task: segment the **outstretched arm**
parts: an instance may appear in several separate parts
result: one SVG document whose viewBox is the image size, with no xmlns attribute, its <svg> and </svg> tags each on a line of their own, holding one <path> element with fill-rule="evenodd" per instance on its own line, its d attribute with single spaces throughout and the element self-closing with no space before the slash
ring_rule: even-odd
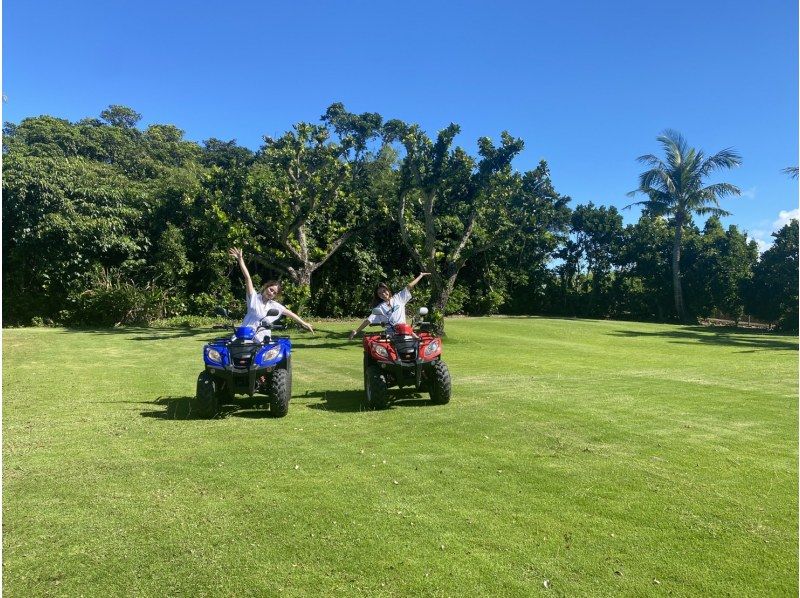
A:
<svg viewBox="0 0 800 598">
<path fill-rule="evenodd" d="M 249 272 L 244 262 L 242 249 L 236 248 L 231 248 L 228 254 L 236 259 L 244 277 L 248 297 L 256 292 L 255 291 Z"/>
<path fill-rule="evenodd" d="M 365 319 L 358 327 L 357 329 L 351 331 L 349 338 L 351 340 L 367 326 L 368 326 L 370 322 L 369 319 Z"/>
<path fill-rule="evenodd" d="M 428 272 L 421 272 L 417 277 L 408 284 L 406 288 L 410 290 L 424 277 L 430 275 L 430 273 Z"/>
<path fill-rule="evenodd" d="M 297 322 L 304 328 L 309 331 L 313 333 L 314 331 L 312 326 L 306 322 L 296 314 L 288 309 L 284 308 L 283 313 Z"/>
</svg>

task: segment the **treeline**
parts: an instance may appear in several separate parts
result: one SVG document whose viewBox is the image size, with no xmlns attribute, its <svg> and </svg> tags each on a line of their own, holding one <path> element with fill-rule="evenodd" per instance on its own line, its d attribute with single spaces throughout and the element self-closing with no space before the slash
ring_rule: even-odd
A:
<svg viewBox="0 0 800 598">
<path fill-rule="evenodd" d="M 451 125 L 431 139 L 419 127 L 371 113 L 355 114 L 334 103 L 317 123 L 299 123 L 278 138 L 268 138 L 256 152 L 230 141 L 211 139 L 199 144 L 185 140 L 183 132 L 172 124 L 139 128 L 140 114 L 123 106 L 111 106 L 99 116 L 74 122 L 43 115 L 3 127 L 3 315 L 5 324 L 54 323 L 68 325 L 146 324 L 162 317 L 212 314 L 217 305 L 243 310 L 241 278 L 226 252 L 230 246 L 243 246 L 255 282 L 279 277 L 285 284 L 284 302 L 296 311 L 323 317 L 364 316 L 375 284 L 383 279 L 398 287 L 420 270 L 432 272 L 429 285 L 416 294 L 439 314 L 541 314 L 668 321 L 677 319 L 672 262 L 678 225 L 684 319 L 721 313 L 735 319 L 747 314 L 792 330 L 797 328 L 798 228 L 796 220 L 777 233 L 773 247 L 759 257 L 756 245 L 734 226 L 725 229 L 714 215 L 699 229 L 690 218 L 680 221 L 650 204 L 636 224 L 624 226 L 617 208 L 590 204 L 570 207 L 570 198 L 556 192 L 544 161 L 531 171 L 518 172 L 511 165 L 524 143 L 504 133 L 498 145 L 481 137 L 476 157 L 453 145 L 459 127 Z"/>
</svg>

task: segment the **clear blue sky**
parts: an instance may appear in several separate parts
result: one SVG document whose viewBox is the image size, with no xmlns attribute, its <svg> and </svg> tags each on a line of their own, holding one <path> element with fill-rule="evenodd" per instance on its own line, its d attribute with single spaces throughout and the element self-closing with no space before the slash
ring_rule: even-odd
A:
<svg viewBox="0 0 800 598">
<path fill-rule="evenodd" d="M 330 103 L 341 100 L 350 111 L 370 111 L 420 124 L 432 135 L 453 120 L 463 127 L 458 142 L 472 152 L 479 135 L 497 138 L 504 128 L 525 140 L 526 148 L 514 165 L 519 170 L 531 169 L 542 157 L 548 161 L 556 188 L 574 202 L 623 206 L 630 202 L 624 194 L 637 186 L 637 155 L 660 152 L 655 137 L 667 127 L 681 131 L 690 144 L 711 153 L 732 145 L 744 158 L 743 166 L 718 178 L 739 185 L 745 195 L 725 202 L 733 216 L 725 220 L 764 242 L 781 214 L 798 210 L 798 184 L 780 171 L 798 164 L 798 8 L 796 0 L 633 2 L 376 1 L 208 2 L 29 2 L 14 0 L 3 3 L 3 120 L 17 122 L 28 116 L 48 114 L 73 120 L 96 115 L 109 104 L 126 104 L 144 115 L 142 124 L 167 123 L 178 125 L 192 141 L 215 137 L 258 148 L 262 135 L 277 135 L 299 120 L 316 121 Z M 629 210 L 625 221 L 634 221 L 639 213 Z"/>
</svg>

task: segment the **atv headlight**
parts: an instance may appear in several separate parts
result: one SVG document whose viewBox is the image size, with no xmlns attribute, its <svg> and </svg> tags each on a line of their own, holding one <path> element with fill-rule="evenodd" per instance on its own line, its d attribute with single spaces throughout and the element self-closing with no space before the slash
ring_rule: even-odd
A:
<svg viewBox="0 0 800 598">
<path fill-rule="evenodd" d="M 440 345 L 438 340 L 435 340 L 428 344 L 424 351 L 424 355 L 427 357 L 439 350 Z"/>
<path fill-rule="evenodd" d="M 280 345 L 271 349 L 262 355 L 261 360 L 262 363 L 275 359 L 279 355 L 281 350 Z"/>
<path fill-rule="evenodd" d="M 377 344 L 373 346 L 374 352 L 379 356 L 383 358 L 388 358 L 389 357 L 387 349 L 384 346 Z"/>
<path fill-rule="evenodd" d="M 222 357 L 219 351 L 218 351 L 214 349 L 209 349 L 207 353 L 207 356 L 209 360 L 219 363 L 222 363 Z"/>
</svg>

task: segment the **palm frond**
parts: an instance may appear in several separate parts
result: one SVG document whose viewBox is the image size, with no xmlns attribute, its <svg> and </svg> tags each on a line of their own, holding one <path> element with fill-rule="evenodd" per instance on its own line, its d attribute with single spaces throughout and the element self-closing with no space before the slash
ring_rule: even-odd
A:
<svg viewBox="0 0 800 598">
<path fill-rule="evenodd" d="M 663 146 L 667 159 L 668 164 L 673 168 L 679 168 L 684 161 L 684 157 L 687 152 L 687 145 L 685 140 L 679 132 L 671 129 L 666 129 L 657 139 Z"/>
<path fill-rule="evenodd" d="M 798 174 L 800 173 L 800 169 L 797 165 L 792 167 L 788 167 L 783 169 L 782 170 L 783 173 L 788 175 L 792 178 L 798 178 Z"/>
<path fill-rule="evenodd" d="M 702 216 L 709 215 L 721 217 L 728 216 L 732 215 L 727 211 L 717 207 L 708 207 L 701 207 L 694 210 L 695 213 Z"/>
<path fill-rule="evenodd" d="M 741 156 L 734 151 L 733 148 L 726 148 L 705 160 L 700 168 L 700 172 L 701 176 L 705 176 L 717 169 L 732 168 L 740 165 L 742 161 Z"/>
<path fill-rule="evenodd" d="M 646 154 L 638 157 L 637 160 L 638 162 L 647 164 L 655 168 L 664 168 L 665 166 L 663 162 L 656 156 L 652 154 Z"/>
<path fill-rule="evenodd" d="M 634 202 L 623 207 L 624 211 L 630 209 L 635 206 L 640 206 L 647 205 L 649 202 L 646 200 L 642 200 L 644 201 L 640 201 Z M 638 190 L 634 191 L 632 191 L 626 194 L 626 196 L 631 197 L 638 193 Z"/>
<path fill-rule="evenodd" d="M 737 196 L 741 194 L 741 190 L 736 186 L 729 183 L 718 183 L 707 186 L 701 190 L 703 191 L 712 194 L 715 199 L 733 195 Z"/>
<path fill-rule="evenodd" d="M 671 216 L 683 222 L 688 222 L 692 213 L 724 216 L 729 213 L 719 207 L 719 199 L 727 196 L 740 194 L 738 187 L 728 183 L 718 183 L 704 187 L 703 179 L 713 169 L 737 166 L 742 160 L 732 149 L 728 148 L 708 158 L 702 150 L 689 147 L 681 134 L 674 130 L 667 129 L 657 138 L 663 147 L 665 156 L 664 162 L 652 154 L 641 155 L 638 161 L 653 167 L 639 175 L 639 189 L 628 194 L 629 198 L 638 193 L 646 194 L 649 199 L 631 204 L 626 209 L 634 205 L 643 206 L 646 211 L 657 216 Z"/>
<path fill-rule="evenodd" d="M 645 192 L 651 188 L 655 188 L 663 190 L 668 190 L 675 187 L 671 179 L 669 174 L 665 169 L 661 168 L 659 169 L 653 169 L 643 172 L 640 176 L 640 184 L 639 189 Z"/>
</svg>

